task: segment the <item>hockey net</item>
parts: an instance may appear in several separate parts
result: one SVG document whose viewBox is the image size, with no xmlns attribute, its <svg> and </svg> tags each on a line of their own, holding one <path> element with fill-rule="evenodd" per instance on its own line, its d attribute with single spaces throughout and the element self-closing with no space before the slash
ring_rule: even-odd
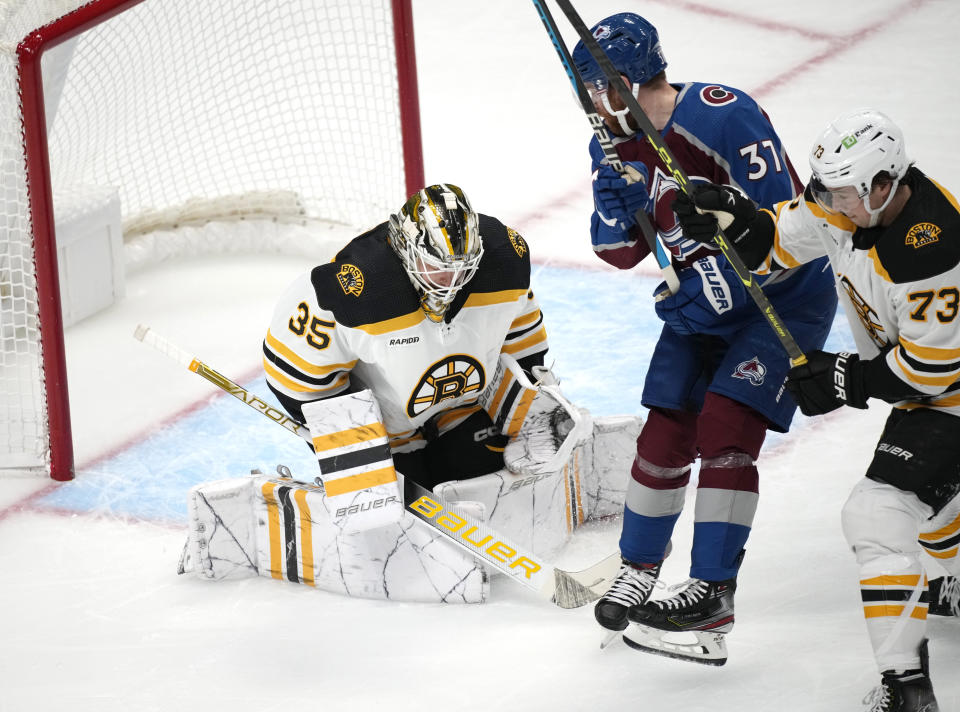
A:
<svg viewBox="0 0 960 712">
<path fill-rule="evenodd" d="M 149 235 L 160 252 L 172 228 L 223 220 L 318 221 L 361 227 L 380 222 L 423 183 L 410 0 L 287 0 L 273 4 L 254 0 L 93 0 L 0 0 L 0 297 L 0 474 L 45 473 L 57 479 L 71 479 L 73 468 L 56 244 L 72 215 L 96 205 L 118 201 L 123 242 L 128 246 Z"/>
</svg>

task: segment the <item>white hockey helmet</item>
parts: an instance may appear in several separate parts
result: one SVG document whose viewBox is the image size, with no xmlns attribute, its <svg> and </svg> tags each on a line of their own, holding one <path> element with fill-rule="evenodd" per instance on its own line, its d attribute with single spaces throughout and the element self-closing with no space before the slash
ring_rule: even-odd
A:
<svg viewBox="0 0 960 712">
<path fill-rule="evenodd" d="M 443 183 L 429 186 L 410 197 L 398 212 L 389 217 L 389 241 L 402 262 L 413 285 L 421 296 L 421 306 L 431 321 L 440 322 L 459 291 L 475 274 L 483 254 L 483 246 L 478 225 L 479 220 L 462 190 L 455 185 Z"/>
<path fill-rule="evenodd" d="M 858 109 L 839 116 L 832 121 L 814 144 L 810 152 L 809 163 L 812 171 L 811 187 L 815 200 L 825 211 L 833 213 L 843 210 L 843 194 L 837 192 L 840 188 L 853 187 L 846 205 L 861 200 L 871 218 L 871 225 L 876 223 L 882 210 L 887 207 L 910 164 L 906 155 L 903 132 L 886 114 L 870 109 Z M 869 198 L 874 178 L 879 174 L 886 174 L 892 182 L 892 188 L 884 204 L 874 210 L 870 206 Z"/>
</svg>

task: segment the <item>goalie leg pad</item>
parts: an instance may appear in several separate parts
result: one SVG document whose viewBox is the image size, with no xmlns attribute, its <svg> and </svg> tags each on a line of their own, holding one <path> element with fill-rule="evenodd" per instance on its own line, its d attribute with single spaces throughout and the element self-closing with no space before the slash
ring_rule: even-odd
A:
<svg viewBox="0 0 960 712">
<path fill-rule="evenodd" d="M 344 595 L 398 601 L 474 603 L 486 601 L 490 588 L 484 568 L 471 556 L 434 529 L 405 511 L 397 522 L 362 531 L 344 532 L 335 508 L 327 504 L 323 488 L 286 478 L 269 478 L 261 476 L 219 481 L 197 486 L 190 491 L 190 530 L 182 572 L 192 572 L 202 578 L 215 580 L 255 575 L 293 582 Z"/>
</svg>

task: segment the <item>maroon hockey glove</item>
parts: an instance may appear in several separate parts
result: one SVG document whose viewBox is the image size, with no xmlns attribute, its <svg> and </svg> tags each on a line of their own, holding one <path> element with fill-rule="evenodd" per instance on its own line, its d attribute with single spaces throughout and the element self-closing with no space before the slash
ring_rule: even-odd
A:
<svg viewBox="0 0 960 712">
<path fill-rule="evenodd" d="M 844 405 L 862 409 L 867 408 L 867 398 L 863 384 L 863 376 L 859 356 L 845 352 L 833 353 L 816 350 L 806 354 L 807 363 L 794 367 L 789 371 L 786 383 L 786 387 L 803 413 L 808 416 L 828 413 Z"/>
</svg>

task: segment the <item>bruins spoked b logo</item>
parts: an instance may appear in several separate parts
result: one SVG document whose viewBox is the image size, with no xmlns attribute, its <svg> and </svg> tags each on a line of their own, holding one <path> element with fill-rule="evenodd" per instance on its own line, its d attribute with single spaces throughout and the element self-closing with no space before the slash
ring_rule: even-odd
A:
<svg viewBox="0 0 960 712">
<path fill-rule="evenodd" d="M 483 367 L 475 358 L 464 354 L 455 354 L 442 359 L 429 367 L 414 389 L 407 405 L 407 415 L 413 418 L 442 401 L 456 399 L 466 395 L 478 395 L 484 389 L 486 380 Z"/>
</svg>

